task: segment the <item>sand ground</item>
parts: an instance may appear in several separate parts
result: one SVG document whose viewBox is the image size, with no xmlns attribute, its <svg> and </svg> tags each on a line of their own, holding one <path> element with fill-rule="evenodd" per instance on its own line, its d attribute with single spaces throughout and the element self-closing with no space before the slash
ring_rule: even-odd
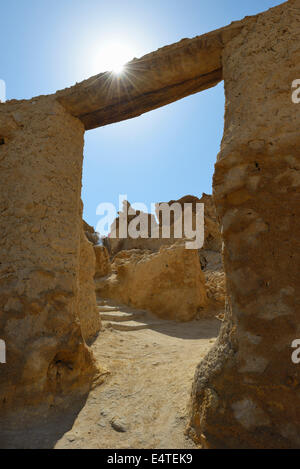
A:
<svg viewBox="0 0 300 469">
<path fill-rule="evenodd" d="M 166 322 L 158 320 L 155 328 L 136 331 L 119 331 L 106 327 L 99 334 L 92 345 L 97 360 L 110 371 L 104 383 L 91 391 L 87 398 L 69 411 L 30 426 L 25 431 L 19 428 L 12 428 L 0 437 L 0 447 L 21 448 L 95 449 L 108 448 L 164 448 L 194 448 L 194 443 L 183 434 L 187 421 L 187 405 L 196 366 L 211 347 L 218 334 L 220 323 L 217 319 L 204 319 L 187 323 Z"/>
</svg>

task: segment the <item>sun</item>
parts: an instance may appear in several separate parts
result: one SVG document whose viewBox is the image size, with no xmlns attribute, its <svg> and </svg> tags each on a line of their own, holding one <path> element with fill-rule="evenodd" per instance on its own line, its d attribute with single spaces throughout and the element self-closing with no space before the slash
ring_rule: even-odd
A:
<svg viewBox="0 0 300 469">
<path fill-rule="evenodd" d="M 126 45 L 119 42 L 110 42 L 101 46 L 100 52 L 98 58 L 98 62 L 99 72 L 110 71 L 118 75 L 122 73 L 125 68 L 125 64 L 133 58 L 134 54 L 133 49 Z"/>
</svg>

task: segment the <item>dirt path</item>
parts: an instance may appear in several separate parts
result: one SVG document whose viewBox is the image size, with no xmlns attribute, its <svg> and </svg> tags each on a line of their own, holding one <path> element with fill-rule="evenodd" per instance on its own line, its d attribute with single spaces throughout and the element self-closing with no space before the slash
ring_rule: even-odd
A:
<svg viewBox="0 0 300 469">
<path fill-rule="evenodd" d="M 171 322 L 157 321 L 155 328 L 135 331 L 122 331 L 106 328 L 100 333 L 92 346 L 95 355 L 101 364 L 110 370 L 110 374 L 103 385 L 99 386 L 90 393 L 85 403 L 81 404 L 68 415 L 60 415 L 53 420 L 46 420 L 38 425 L 22 432 L 14 430 L 6 434 L 1 447 L 24 448 L 137 448 L 194 448 L 193 443 L 184 436 L 184 429 L 187 423 L 186 408 L 196 366 L 209 349 L 217 336 L 220 325 L 219 321 L 214 319 L 196 321 L 184 324 Z"/>
<path fill-rule="evenodd" d="M 192 448 L 192 442 L 184 437 L 184 428 L 186 424 L 186 407 L 196 366 L 209 349 L 218 333 L 219 322 L 214 320 L 207 320 L 182 324 L 162 322 L 155 330 L 143 330 L 131 332 L 125 332 L 106 329 L 100 335 L 92 347 L 96 356 L 112 373 L 105 383 L 91 393 L 84 408 L 78 416 L 71 431 L 64 435 L 56 444 L 56 448 Z"/>
</svg>

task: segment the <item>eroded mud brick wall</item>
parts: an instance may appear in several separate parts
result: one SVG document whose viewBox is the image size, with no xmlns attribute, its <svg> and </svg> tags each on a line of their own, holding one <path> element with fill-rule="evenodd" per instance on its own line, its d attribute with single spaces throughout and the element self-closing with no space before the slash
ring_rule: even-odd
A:
<svg viewBox="0 0 300 469">
<path fill-rule="evenodd" d="M 85 234 L 82 222 L 81 223 L 80 247 L 79 276 L 79 297 L 78 310 L 80 322 L 80 325 L 83 337 L 88 342 L 101 329 L 101 319 L 97 307 L 95 285 L 94 281 L 96 258 L 93 245 L 87 238 Z M 80 222 L 82 219 L 82 210 L 80 216 Z"/>
<path fill-rule="evenodd" d="M 291 1 L 248 21 L 242 32 L 225 47 L 223 58 L 223 70 L 226 98 L 225 132 L 214 176 L 214 197 L 221 223 L 228 294 L 228 321 L 217 344 L 197 369 L 191 401 L 192 433 L 205 447 L 300 447 L 300 366 L 291 363 L 292 340 L 300 337 L 300 280 L 299 276 L 300 254 L 299 244 L 300 222 L 300 106 L 291 102 L 291 83 L 300 76 L 300 1 Z"/>
<path fill-rule="evenodd" d="M 95 370 L 91 356 L 82 338 L 78 316 L 78 282 L 80 239 L 83 222 L 79 219 L 84 128 L 80 121 L 72 117 L 51 97 L 42 97 L 27 101 L 12 101 L 0 106 L 0 166 L 1 171 L 0 202 L 1 211 L 0 224 L 0 338 L 6 341 L 7 363 L 0 368 L 0 411 L 16 407 L 19 402 L 33 404 L 41 399 L 48 404 L 53 401 L 53 396 L 85 385 Z"/>
</svg>

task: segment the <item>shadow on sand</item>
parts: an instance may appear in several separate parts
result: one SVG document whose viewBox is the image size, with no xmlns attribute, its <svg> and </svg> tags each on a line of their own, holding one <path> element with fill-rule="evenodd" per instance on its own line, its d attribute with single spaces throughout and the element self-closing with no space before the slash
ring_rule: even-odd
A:
<svg viewBox="0 0 300 469">
<path fill-rule="evenodd" d="M 71 430 L 77 417 L 84 406 L 88 397 L 88 392 L 80 398 L 74 399 L 70 401 L 67 407 L 45 411 L 45 409 L 35 409 L 34 414 L 30 414 L 24 415 L 22 410 L 13 413 L 9 418 L 1 419 L 0 430 L 0 449 L 53 449 L 62 436 Z"/>
<path fill-rule="evenodd" d="M 0 426 L 0 449 L 53 449 L 62 437 L 71 430 L 80 413 L 84 408 L 89 395 L 89 391 L 83 396 L 70 400 L 62 408 L 61 404 L 50 411 L 39 408 L 35 409 L 34 414 L 25 414 L 22 410 L 16 411 L 11 415 L 9 419 L 1 419 Z M 148 328 L 160 334 L 186 340 L 209 339 L 217 337 L 222 323 L 214 318 L 197 320 L 184 323 L 160 319 L 149 313 L 144 313 L 139 319 L 135 319 L 136 323 L 139 322 L 148 326 Z M 96 336 L 90 341 L 89 346 L 98 338 L 101 338 L 101 334 Z M 72 438 L 77 439 L 77 435 L 72 432 L 70 435 L 70 442 Z M 134 332 L 139 335 L 139 330 Z"/>
</svg>

